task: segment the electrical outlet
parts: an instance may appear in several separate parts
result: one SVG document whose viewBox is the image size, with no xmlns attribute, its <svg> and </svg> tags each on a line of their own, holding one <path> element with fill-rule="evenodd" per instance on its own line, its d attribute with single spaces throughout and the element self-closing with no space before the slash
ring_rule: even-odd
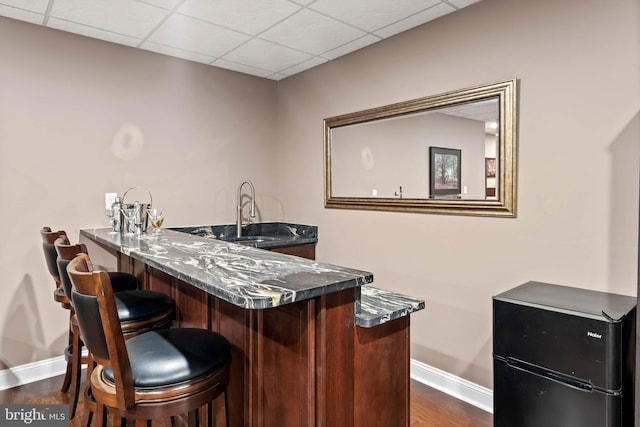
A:
<svg viewBox="0 0 640 427">
<path fill-rule="evenodd" d="M 113 203 L 114 203 L 115 199 L 118 195 L 117 193 L 105 193 L 105 209 L 107 209 L 111 208 Z"/>
</svg>

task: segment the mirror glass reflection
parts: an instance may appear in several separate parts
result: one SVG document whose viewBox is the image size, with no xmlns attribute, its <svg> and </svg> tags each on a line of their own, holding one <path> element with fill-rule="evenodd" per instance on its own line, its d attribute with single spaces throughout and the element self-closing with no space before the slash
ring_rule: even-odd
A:
<svg viewBox="0 0 640 427">
<path fill-rule="evenodd" d="M 332 129 L 331 165 L 332 181 L 332 195 L 338 197 L 385 198 L 407 198 L 424 199 L 433 198 L 496 199 L 498 184 L 495 163 L 498 153 L 499 121 L 499 106 L 497 96 L 487 100 L 478 101 L 406 115 L 340 127 Z M 447 154 L 447 150 L 459 150 L 457 156 Z M 444 149 L 442 153 L 431 148 Z"/>
<path fill-rule="evenodd" d="M 325 119 L 325 206 L 333 208 L 396 210 L 457 214 L 515 216 L 516 121 L 515 80 L 461 90 Z"/>
</svg>

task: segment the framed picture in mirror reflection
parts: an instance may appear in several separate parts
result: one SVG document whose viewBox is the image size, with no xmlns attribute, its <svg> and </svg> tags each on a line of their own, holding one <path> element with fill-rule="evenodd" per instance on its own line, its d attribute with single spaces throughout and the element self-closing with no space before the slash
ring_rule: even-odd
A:
<svg viewBox="0 0 640 427">
<path fill-rule="evenodd" d="M 457 149 L 434 147 L 429 147 L 430 167 L 430 197 L 434 198 L 440 196 L 459 196 L 461 193 L 461 150 Z"/>
<path fill-rule="evenodd" d="M 486 177 L 489 178 L 495 178 L 496 176 L 496 159 L 494 158 L 485 158 L 485 165 Z"/>
</svg>

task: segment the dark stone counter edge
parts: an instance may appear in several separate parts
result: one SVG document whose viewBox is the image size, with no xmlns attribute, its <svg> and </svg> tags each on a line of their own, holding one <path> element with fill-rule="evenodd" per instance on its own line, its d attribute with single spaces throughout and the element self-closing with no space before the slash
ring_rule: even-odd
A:
<svg viewBox="0 0 640 427">
<path fill-rule="evenodd" d="M 425 308 L 425 301 L 394 292 L 373 287 L 368 285 L 361 287 L 361 295 L 355 316 L 355 322 L 357 326 L 365 328 L 371 328 L 411 314 Z M 370 307 L 377 307 L 371 310 Z"/>
</svg>

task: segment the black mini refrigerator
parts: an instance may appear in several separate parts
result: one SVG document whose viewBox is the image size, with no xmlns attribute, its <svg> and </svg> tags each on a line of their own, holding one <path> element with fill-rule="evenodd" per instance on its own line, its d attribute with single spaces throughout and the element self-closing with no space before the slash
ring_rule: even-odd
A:
<svg viewBox="0 0 640 427">
<path fill-rule="evenodd" d="M 493 297 L 494 412 L 494 427 L 633 427 L 634 404 L 635 338 L 636 297 L 627 296 L 536 282 L 529 282 Z"/>
</svg>

